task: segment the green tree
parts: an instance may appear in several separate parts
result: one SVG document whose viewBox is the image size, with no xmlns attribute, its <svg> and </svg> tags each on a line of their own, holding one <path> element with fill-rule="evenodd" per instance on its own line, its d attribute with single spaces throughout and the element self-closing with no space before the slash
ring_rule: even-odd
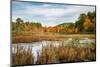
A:
<svg viewBox="0 0 100 67">
<path fill-rule="evenodd" d="M 78 19 L 75 23 L 75 29 L 78 29 L 79 32 L 91 32 L 95 31 L 95 23 L 96 23 L 95 19 L 96 15 L 95 11 L 93 12 L 89 12 L 86 14 L 83 13 L 82 15 L 81 13 Z"/>
<path fill-rule="evenodd" d="M 16 29 L 18 33 L 21 31 L 21 23 L 23 23 L 23 20 L 21 18 L 17 18 L 16 21 Z"/>
<path fill-rule="evenodd" d="M 79 18 L 78 19 L 75 23 L 75 28 L 78 28 L 79 32 L 83 32 L 84 26 L 83 28 L 84 17 L 87 15 L 85 14 L 80 14 Z"/>
</svg>

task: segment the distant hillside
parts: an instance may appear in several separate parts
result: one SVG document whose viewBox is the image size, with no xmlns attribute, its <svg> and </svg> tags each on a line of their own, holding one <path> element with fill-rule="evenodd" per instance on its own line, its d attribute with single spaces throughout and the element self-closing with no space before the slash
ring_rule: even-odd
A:
<svg viewBox="0 0 100 67">
<path fill-rule="evenodd" d="M 63 23 L 56 26 L 61 27 L 68 27 L 76 25 L 75 24 L 71 22 L 68 23 L 67 21 L 66 23 Z"/>
</svg>

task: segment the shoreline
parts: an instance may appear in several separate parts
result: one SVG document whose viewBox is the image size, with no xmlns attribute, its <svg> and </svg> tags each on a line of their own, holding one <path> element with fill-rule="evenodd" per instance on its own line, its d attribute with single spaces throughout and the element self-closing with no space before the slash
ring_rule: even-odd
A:
<svg viewBox="0 0 100 67">
<path fill-rule="evenodd" d="M 12 36 L 12 43 L 29 43 L 41 41 L 43 40 L 56 41 L 67 40 L 65 39 L 72 38 L 76 39 L 80 38 L 78 39 L 83 38 L 95 39 L 96 38 L 95 34 L 75 34 L 61 35 L 45 35 L 41 34 L 43 35 L 39 35 L 35 34 L 37 35 L 25 35 L 27 36 L 23 35 L 20 35 Z"/>
</svg>

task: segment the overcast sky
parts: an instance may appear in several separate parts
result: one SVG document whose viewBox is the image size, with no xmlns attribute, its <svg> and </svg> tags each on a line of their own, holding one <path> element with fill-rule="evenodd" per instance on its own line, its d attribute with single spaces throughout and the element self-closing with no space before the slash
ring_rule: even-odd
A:
<svg viewBox="0 0 100 67">
<path fill-rule="evenodd" d="M 66 22 L 75 22 L 81 13 L 86 13 L 90 11 L 93 12 L 91 11 L 95 11 L 95 7 L 93 6 L 86 6 L 74 5 L 56 4 L 41 3 L 29 2 L 22 2 L 18 1 L 20 2 L 13 1 L 12 4 L 12 21 L 16 21 L 14 20 L 19 17 L 20 18 L 24 20 L 24 21 L 28 21 L 33 22 L 31 21 L 41 22 L 43 26 L 53 26 Z"/>
</svg>

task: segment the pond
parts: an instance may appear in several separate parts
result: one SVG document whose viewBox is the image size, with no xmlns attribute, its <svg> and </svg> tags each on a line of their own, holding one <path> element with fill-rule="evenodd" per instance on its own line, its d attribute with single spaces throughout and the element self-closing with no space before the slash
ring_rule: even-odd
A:
<svg viewBox="0 0 100 67">
<path fill-rule="evenodd" d="M 72 45 L 80 47 L 81 46 L 82 47 L 86 46 L 85 47 L 89 46 L 87 45 L 93 43 L 91 44 L 95 44 L 95 39 L 91 39 L 85 38 L 78 39 L 68 38 L 67 40 L 61 41 L 42 41 L 29 43 L 18 43 L 12 44 L 12 53 L 16 52 L 16 47 L 24 47 L 26 50 L 28 47 L 32 47 L 32 52 L 35 58 L 34 59 L 34 63 L 37 59 L 37 52 L 41 52 L 42 47 L 45 46 L 51 46 L 49 45 L 56 47 L 61 45 L 68 46 Z"/>
</svg>

